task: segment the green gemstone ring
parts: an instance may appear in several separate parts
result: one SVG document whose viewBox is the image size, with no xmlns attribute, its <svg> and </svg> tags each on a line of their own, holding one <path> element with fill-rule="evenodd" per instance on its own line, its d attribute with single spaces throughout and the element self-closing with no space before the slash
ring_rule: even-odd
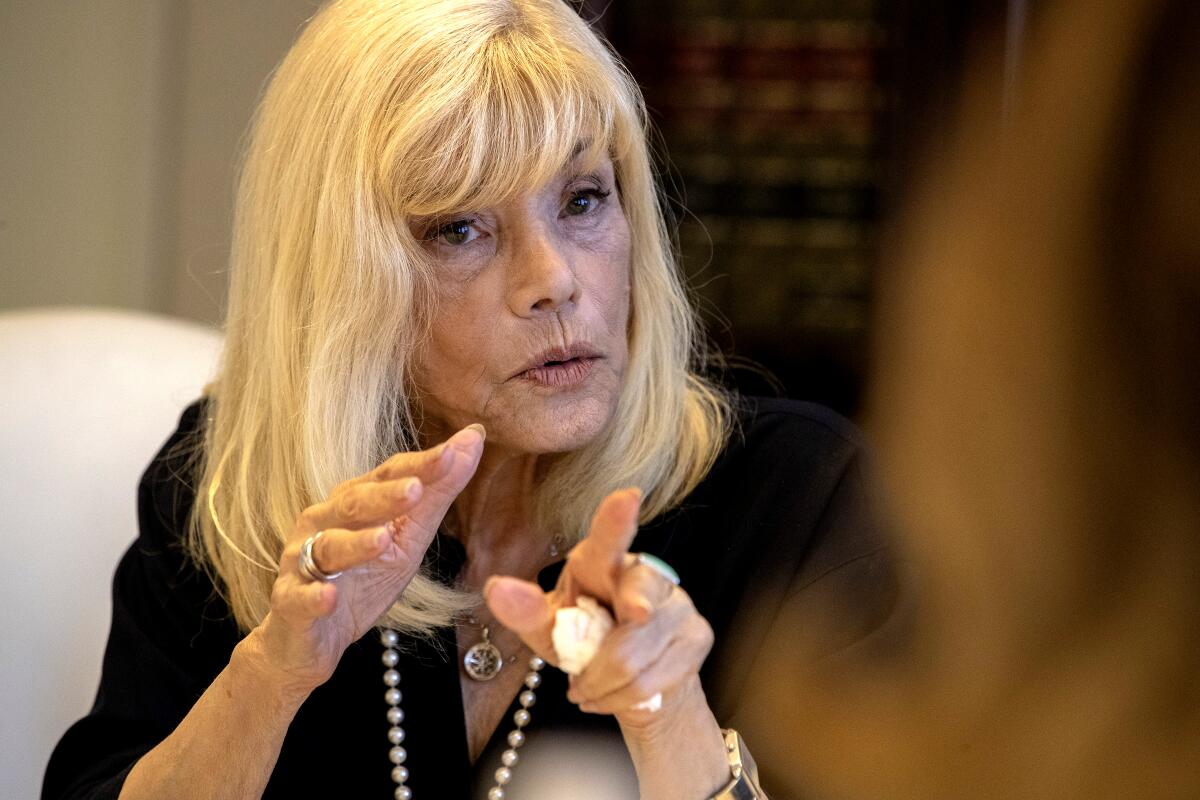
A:
<svg viewBox="0 0 1200 800">
<path fill-rule="evenodd" d="M 676 586 L 680 585 L 680 578 L 677 572 L 663 560 L 653 555 L 642 552 L 634 554 L 638 564 L 646 566 L 656 571 Z"/>
</svg>

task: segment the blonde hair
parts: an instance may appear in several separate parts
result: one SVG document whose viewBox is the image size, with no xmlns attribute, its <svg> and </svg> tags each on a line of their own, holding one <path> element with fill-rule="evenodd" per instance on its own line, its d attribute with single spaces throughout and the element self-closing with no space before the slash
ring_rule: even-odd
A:
<svg viewBox="0 0 1200 800">
<path fill-rule="evenodd" d="M 312 19 L 273 76 L 253 124 L 237 199 L 225 348 L 211 395 L 199 495 L 189 526 L 192 551 L 211 573 L 243 630 L 255 626 L 267 612 L 280 552 L 299 511 L 398 451 L 416 449 L 419 431 L 410 402 L 412 358 L 424 339 L 432 310 L 431 271 L 405 219 L 491 205 L 520 189 L 542 185 L 578 153 L 585 163 L 611 156 L 631 239 L 630 362 L 612 423 L 581 451 L 556 456 L 534 498 L 539 524 L 570 539 L 578 538 L 603 494 L 622 485 L 639 485 L 645 493 L 643 517 L 648 520 L 680 501 L 707 472 L 726 438 L 730 417 L 728 399 L 696 372 L 704 357 L 696 323 L 677 271 L 647 149 L 646 113 L 636 84 L 589 26 L 562 0 L 353 1 L 328 4 Z M 418 574 L 386 616 L 386 623 L 411 633 L 428 634 L 478 599 Z"/>
</svg>

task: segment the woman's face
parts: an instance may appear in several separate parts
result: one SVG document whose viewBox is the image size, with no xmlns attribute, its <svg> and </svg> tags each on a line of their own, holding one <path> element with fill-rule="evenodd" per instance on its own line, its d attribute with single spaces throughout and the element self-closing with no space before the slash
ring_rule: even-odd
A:
<svg viewBox="0 0 1200 800">
<path fill-rule="evenodd" d="M 583 172 L 568 164 L 549 184 L 528 190 L 495 207 L 414 222 L 414 231 L 436 264 L 438 302 L 430 343 L 416 365 L 417 401 L 429 425 L 449 431 L 479 421 L 487 427 L 489 444 L 524 453 L 564 452 L 581 447 L 597 435 L 614 413 L 626 365 L 630 280 L 630 232 L 614 182 L 613 164 L 607 159 L 594 169 Z"/>
</svg>

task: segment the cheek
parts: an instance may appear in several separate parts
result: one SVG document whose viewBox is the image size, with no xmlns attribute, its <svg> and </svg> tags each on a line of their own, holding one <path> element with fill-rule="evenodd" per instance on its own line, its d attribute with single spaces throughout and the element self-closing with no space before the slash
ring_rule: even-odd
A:
<svg viewBox="0 0 1200 800">
<path fill-rule="evenodd" d="M 609 331 L 624 338 L 629 316 L 631 295 L 631 244 L 628 228 L 621 216 L 622 223 L 603 242 L 603 246 L 594 250 L 594 255 L 603 262 L 592 274 L 596 277 L 591 288 Z"/>
<path fill-rule="evenodd" d="M 438 310 L 431 323 L 429 341 L 418 362 L 417 377 L 431 392 L 440 393 L 448 389 L 460 391 L 479 377 L 480 342 L 487 342 L 486 331 L 494 325 L 494 313 L 471 302 L 468 293 L 452 285 L 439 293 Z"/>
<path fill-rule="evenodd" d="M 614 279 L 606 286 L 600 299 L 601 308 L 608 330 L 615 338 L 619 338 L 623 341 L 626 337 L 630 316 L 631 291 L 629 263 L 627 259 L 615 265 Z"/>
<path fill-rule="evenodd" d="M 605 319 L 614 335 L 618 335 L 624 340 L 629 328 L 630 306 L 632 295 L 630 255 L 631 251 L 628 232 L 620 243 L 610 254 L 610 269 L 607 274 L 612 276 L 605 287 L 604 299 L 605 303 Z"/>
</svg>

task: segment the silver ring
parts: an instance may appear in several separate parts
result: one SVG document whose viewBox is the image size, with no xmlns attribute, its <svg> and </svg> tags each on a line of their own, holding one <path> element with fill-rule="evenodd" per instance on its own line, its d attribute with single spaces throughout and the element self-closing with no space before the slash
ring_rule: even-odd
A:
<svg viewBox="0 0 1200 800">
<path fill-rule="evenodd" d="M 640 552 L 634 554 L 637 564 L 651 568 L 676 586 L 680 585 L 680 578 L 678 574 L 671 566 L 661 559 L 651 554 Z"/>
<path fill-rule="evenodd" d="M 317 533 L 307 538 L 301 548 L 298 568 L 301 574 L 313 581 L 322 582 L 327 582 L 335 579 L 342 574 L 341 571 L 330 573 L 326 573 L 318 568 L 313 557 L 313 548 L 317 540 L 323 535 L 323 531 L 318 531 Z"/>
</svg>

